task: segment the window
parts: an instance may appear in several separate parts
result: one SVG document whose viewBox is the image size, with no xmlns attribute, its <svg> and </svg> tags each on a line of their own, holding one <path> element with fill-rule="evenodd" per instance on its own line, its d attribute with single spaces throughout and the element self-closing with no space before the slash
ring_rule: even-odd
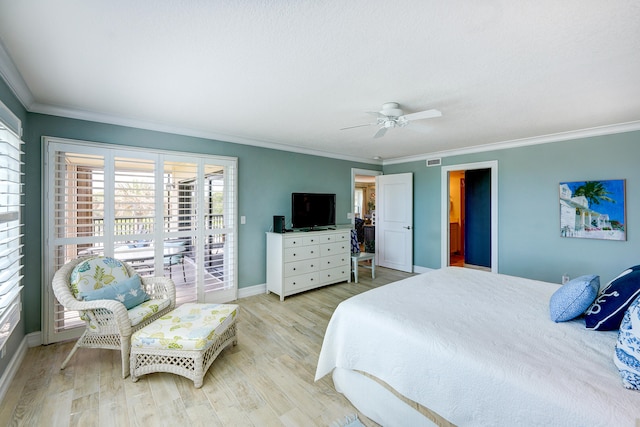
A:
<svg viewBox="0 0 640 427">
<path fill-rule="evenodd" d="M 4 120 L 0 120 L 0 347 L 1 349 L 20 319 L 20 296 L 22 277 L 22 227 L 20 214 L 22 193 L 22 171 L 21 152 L 20 127 L 19 120 L 16 118 L 18 125 L 15 133 Z M 6 117 L 8 110 L 0 104 L 3 111 L 2 117 Z"/>
<path fill-rule="evenodd" d="M 148 150 L 94 143 L 45 138 L 46 163 L 44 172 L 46 189 L 45 264 L 50 277 L 65 263 L 80 256 L 107 255 L 127 262 L 142 276 L 169 276 L 176 284 L 177 304 L 191 301 L 210 302 L 226 302 L 236 299 L 237 288 L 236 243 L 236 187 L 237 160 L 232 158 Z M 50 325 L 45 325 L 46 342 L 56 342 L 76 335 L 81 322 L 77 313 L 66 311 L 52 296 L 43 309 Z"/>
</svg>

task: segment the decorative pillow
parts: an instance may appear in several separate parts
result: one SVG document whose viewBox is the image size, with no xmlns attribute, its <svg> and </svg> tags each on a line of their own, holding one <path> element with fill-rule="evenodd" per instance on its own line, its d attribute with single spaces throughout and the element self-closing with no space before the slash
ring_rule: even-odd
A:
<svg viewBox="0 0 640 427">
<path fill-rule="evenodd" d="M 562 322 L 574 319 L 584 313 L 587 308 L 593 303 L 599 291 L 600 281 L 598 275 L 586 275 L 574 279 L 561 286 L 551 297 L 549 306 L 551 319 L 555 322 Z"/>
<path fill-rule="evenodd" d="M 614 362 L 620 373 L 624 387 L 631 389 L 640 390 L 640 297 L 638 297 L 630 306 L 624 315 L 618 335 L 618 339 L 615 350 Z"/>
<path fill-rule="evenodd" d="M 110 257 L 98 256 L 86 260 L 77 265 L 72 272 L 70 276 L 70 288 L 75 297 L 78 298 L 79 294 L 89 292 L 101 288 L 106 285 L 110 285 L 118 283 L 129 278 L 128 271 L 121 261 Z"/>
<path fill-rule="evenodd" d="M 356 254 L 360 253 L 360 248 L 357 237 L 357 233 L 356 230 L 351 230 L 351 252 L 352 254 Z"/>
<path fill-rule="evenodd" d="M 640 264 L 626 270 L 613 280 L 602 290 L 597 298 L 585 313 L 585 322 L 587 328 L 597 330 L 617 330 L 628 307 L 640 294 Z"/>
<path fill-rule="evenodd" d="M 105 286 L 99 289 L 79 294 L 79 297 L 85 301 L 89 301 L 102 299 L 117 300 L 124 304 L 128 310 L 150 299 L 149 295 L 144 290 L 141 283 L 140 276 L 137 274 L 129 278 L 116 284 Z"/>
</svg>

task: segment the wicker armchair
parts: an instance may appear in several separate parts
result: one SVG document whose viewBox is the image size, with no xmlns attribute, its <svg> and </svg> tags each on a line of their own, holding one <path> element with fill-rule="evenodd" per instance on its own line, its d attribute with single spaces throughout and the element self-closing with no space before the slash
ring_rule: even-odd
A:
<svg viewBox="0 0 640 427">
<path fill-rule="evenodd" d="M 55 273 L 52 283 L 53 290 L 56 298 L 67 310 L 79 311 L 86 324 L 86 329 L 62 364 L 61 369 L 64 369 L 76 350 L 81 347 L 113 349 L 121 351 L 122 367 L 122 375 L 125 379 L 129 374 L 129 364 L 131 336 L 134 332 L 149 324 L 174 309 L 176 298 L 175 285 L 171 279 L 163 277 L 141 277 L 142 287 L 152 299 L 128 310 L 120 301 L 103 299 L 90 301 L 79 300 L 74 295 L 70 286 L 71 275 L 76 266 L 94 257 L 77 258 L 68 262 Z M 161 309 L 157 309 L 158 305 L 153 304 L 154 300 L 165 300 L 169 300 L 169 305 Z M 136 275 L 136 271 L 128 264 L 121 261 L 130 276 Z M 141 308 L 147 312 L 141 314 Z"/>
</svg>

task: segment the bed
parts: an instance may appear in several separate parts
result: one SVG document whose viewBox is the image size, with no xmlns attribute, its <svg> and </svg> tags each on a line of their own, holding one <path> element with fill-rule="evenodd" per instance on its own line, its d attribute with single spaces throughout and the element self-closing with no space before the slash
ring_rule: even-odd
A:
<svg viewBox="0 0 640 427">
<path fill-rule="evenodd" d="M 640 426 L 640 392 L 624 388 L 612 359 L 618 332 L 586 330 L 583 318 L 557 324 L 549 319 L 549 299 L 560 285 L 459 267 L 449 267 L 414 276 L 352 297 L 339 305 L 329 322 L 317 365 L 316 381 L 332 372 L 336 389 L 343 394 L 366 416 L 384 426 L 405 425 L 424 425 L 493 426 L 533 425 L 540 426 Z"/>
</svg>

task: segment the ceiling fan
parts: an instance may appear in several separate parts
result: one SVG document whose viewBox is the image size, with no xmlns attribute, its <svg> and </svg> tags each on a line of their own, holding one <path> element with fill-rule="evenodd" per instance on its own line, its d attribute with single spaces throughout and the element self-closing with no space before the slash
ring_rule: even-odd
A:
<svg viewBox="0 0 640 427">
<path fill-rule="evenodd" d="M 439 117 L 443 115 L 439 110 L 433 109 L 423 111 L 414 113 L 406 114 L 399 108 L 399 104 L 396 102 L 388 102 L 383 104 L 382 109 L 378 112 L 366 112 L 369 114 L 375 115 L 377 119 L 376 123 L 371 123 L 341 128 L 340 130 L 350 129 L 359 127 L 375 125 L 379 126 L 379 130 L 375 133 L 374 138 L 379 138 L 385 135 L 388 129 L 398 127 L 406 127 L 411 121 Z M 419 130 L 417 126 L 414 125 L 409 128 Z"/>
</svg>

